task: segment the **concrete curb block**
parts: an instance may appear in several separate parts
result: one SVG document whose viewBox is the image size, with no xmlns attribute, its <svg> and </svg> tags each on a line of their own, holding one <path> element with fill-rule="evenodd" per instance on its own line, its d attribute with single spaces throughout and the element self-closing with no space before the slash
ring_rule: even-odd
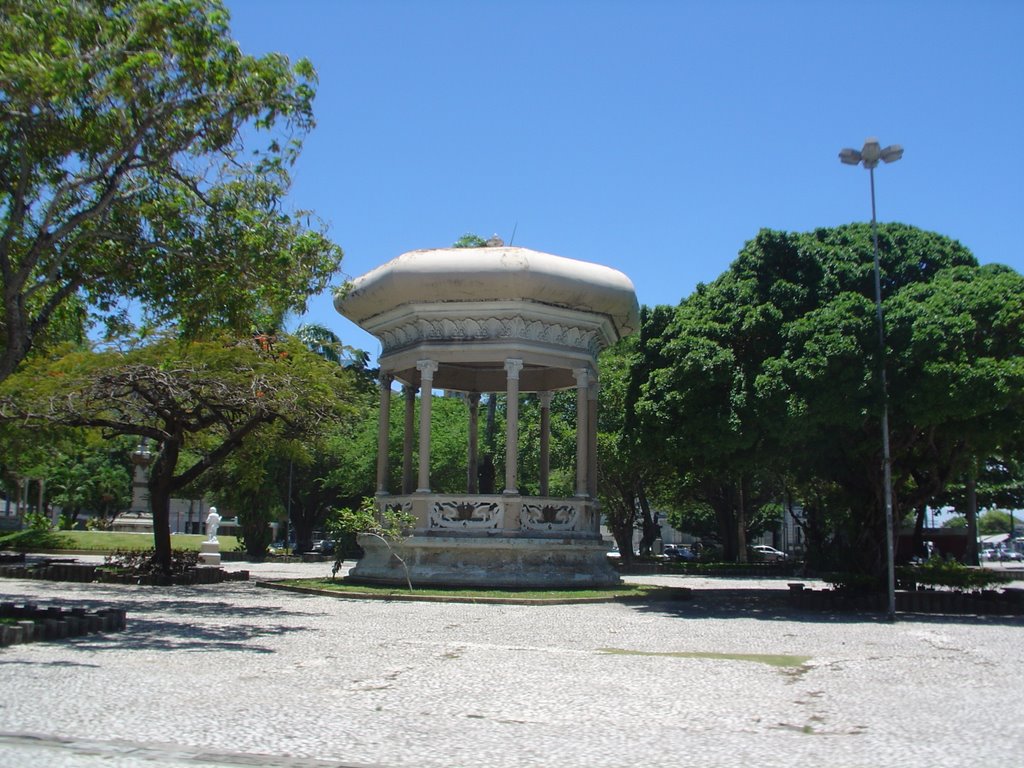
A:
<svg viewBox="0 0 1024 768">
<path fill-rule="evenodd" d="M 926 590 L 896 592 L 896 611 L 906 613 L 960 615 L 1004 615 L 1015 616 L 1024 615 L 1024 591 L 1016 589 L 1006 589 L 1002 592 L 987 590 L 977 593 L 954 591 Z M 885 612 L 887 602 L 884 594 L 864 595 L 849 595 L 833 589 L 816 590 L 808 589 L 798 583 L 790 583 L 789 601 L 792 606 L 800 610 L 848 612 L 852 611 Z"/>
<path fill-rule="evenodd" d="M 116 573 L 96 564 L 72 562 L 48 562 L 37 564 L 0 565 L 0 577 L 9 578 L 34 579 L 79 583 L 87 583 L 96 582 L 158 586 L 215 584 L 230 581 L 245 581 L 249 579 L 249 570 L 227 571 L 214 567 L 200 566 L 169 577 L 151 574 L 142 574 Z"/>
<path fill-rule="evenodd" d="M 14 644 L 38 641 L 64 639 L 85 634 L 123 631 L 126 626 L 126 610 L 111 608 L 90 611 L 82 608 L 40 607 L 32 603 L 17 604 L 3 601 L 0 605 L 0 619 L 16 619 L 16 622 L 0 622 L 0 647 Z"/>
</svg>

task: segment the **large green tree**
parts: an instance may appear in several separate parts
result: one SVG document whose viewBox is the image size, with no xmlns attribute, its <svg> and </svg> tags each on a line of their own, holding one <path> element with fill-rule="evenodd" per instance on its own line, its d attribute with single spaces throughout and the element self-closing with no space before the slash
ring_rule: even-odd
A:
<svg viewBox="0 0 1024 768">
<path fill-rule="evenodd" d="M 62 510 L 62 522 L 70 526 L 75 524 L 80 513 L 86 510 L 93 513 L 93 522 L 102 526 L 127 507 L 130 499 L 131 467 L 129 455 L 138 442 L 104 437 L 99 430 L 65 428 L 55 425 L 43 425 L 26 430 L 15 422 L 0 422 L 0 465 L 7 497 L 15 497 L 21 483 L 30 478 L 42 482 L 43 502 L 42 514 L 51 503 Z M 38 503 L 40 497 L 34 493 L 29 495 L 30 503 Z"/>
<path fill-rule="evenodd" d="M 1000 509 L 992 509 L 980 514 L 977 525 L 980 535 L 996 535 L 1000 534 L 1015 535 L 1023 522 L 1019 516 L 1015 516 L 1008 511 Z M 945 527 L 956 528 L 963 528 L 967 526 L 967 520 L 961 516 L 954 516 L 945 522 Z"/>
<path fill-rule="evenodd" d="M 641 339 L 634 335 L 603 351 L 599 357 L 598 448 L 598 494 L 605 523 L 611 532 L 624 562 L 633 558 L 633 534 L 638 528 L 641 532 L 639 550 L 642 555 L 650 554 L 654 543 L 661 532 L 651 504 L 652 488 L 657 489 L 664 470 L 655 457 L 647 453 L 634 430 L 629 429 L 627 404 L 630 394 L 630 368 L 638 363 Z M 569 467 L 574 465 L 574 456 L 570 456 Z"/>
<path fill-rule="evenodd" d="M 341 466 L 349 464 L 355 457 L 353 446 L 371 414 L 374 420 L 379 399 L 374 370 L 368 368 L 369 353 L 345 345 L 337 334 L 322 325 L 306 323 L 296 328 L 293 335 L 311 351 L 330 363 L 343 366 L 354 387 L 346 404 L 345 418 L 335 420 L 301 438 L 285 443 L 269 463 L 276 468 L 277 484 L 286 516 L 294 534 L 296 551 L 307 551 L 312 547 L 314 530 L 323 528 L 330 508 L 338 506 L 357 506 L 363 498 L 373 493 L 373 471 L 360 476 L 356 474 L 349 483 L 335 484 L 336 470 Z"/>
<path fill-rule="evenodd" d="M 231 37 L 226 9 L 216 0 L 4 0 L 0 4 L 0 195 L 0 382 L 10 375 L 52 328 L 64 326 L 86 308 L 118 330 L 128 325 L 127 300 L 141 309 L 146 326 L 174 325 L 180 334 L 191 338 L 225 326 L 244 333 L 277 327 L 285 312 L 303 308 L 307 296 L 324 289 L 342 254 L 304 214 L 288 214 L 281 203 L 290 183 L 288 172 L 313 121 L 312 105 L 316 76 L 308 61 L 290 62 L 282 55 L 246 56 Z"/>
<path fill-rule="evenodd" d="M 183 343 L 167 339 L 128 352 L 74 353 L 53 360 L 32 359 L 21 372 L 6 381 L 0 394 L 0 416 L 27 424 L 46 423 L 99 428 L 112 435 L 130 435 L 150 439 L 157 448 L 150 470 L 149 486 L 157 561 L 167 569 L 170 565 L 169 505 L 172 496 L 199 480 L 202 475 L 251 441 L 261 439 L 261 431 L 273 427 L 275 440 L 305 436 L 325 421 L 340 415 L 353 384 L 344 369 L 324 361 L 293 339 L 236 341 L 228 337 L 206 342 Z"/>
<path fill-rule="evenodd" d="M 1005 459 L 999 456 L 994 456 L 981 463 L 974 473 L 975 499 L 977 506 L 989 509 L 1024 509 L 1024 459 Z M 940 500 L 943 506 L 953 506 L 958 513 L 966 514 L 969 505 L 968 496 L 968 488 L 966 483 L 957 483 L 949 486 Z"/>
<path fill-rule="evenodd" d="M 874 305 L 870 227 L 858 224 L 800 234 L 763 231 L 746 245 L 727 272 L 683 302 L 663 332 L 649 344 L 649 361 L 640 381 L 637 412 L 650 438 L 650 449 L 668 457 L 680 472 L 732 481 L 741 490 L 775 476 L 797 495 L 828 499 L 847 558 L 846 566 L 877 573 L 885 561 L 880 418 L 882 400 L 879 349 Z M 932 499 L 971 462 L 1019 440 L 1024 391 L 1021 320 L 1024 315 L 1024 278 L 1003 267 L 979 267 L 971 254 L 956 241 L 903 225 L 879 226 L 882 284 L 888 335 L 886 349 L 896 514 L 897 521 Z"/>
<path fill-rule="evenodd" d="M 112 440 L 104 448 L 87 442 L 56 454 L 45 475 L 49 501 L 61 507 L 63 523 L 69 528 L 75 526 L 79 514 L 86 509 L 94 514 L 93 523 L 104 526 L 121 511 L 126 509 L 131 499 L 131 474 L 127 446 L 122 441 Z"/>
</svg>

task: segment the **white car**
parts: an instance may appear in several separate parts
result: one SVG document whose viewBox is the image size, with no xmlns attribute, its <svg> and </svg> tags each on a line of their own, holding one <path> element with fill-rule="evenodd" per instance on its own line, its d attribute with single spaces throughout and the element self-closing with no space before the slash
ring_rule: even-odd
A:
<svg viewBox="0 0 1024 768">
<path fill-rule="evenodd" d="M 769 562 L 779 562 L 788 559 L 788 554 L 767 545 L 756 545 L 751 548 L 757 560 Z"/>
</svg>

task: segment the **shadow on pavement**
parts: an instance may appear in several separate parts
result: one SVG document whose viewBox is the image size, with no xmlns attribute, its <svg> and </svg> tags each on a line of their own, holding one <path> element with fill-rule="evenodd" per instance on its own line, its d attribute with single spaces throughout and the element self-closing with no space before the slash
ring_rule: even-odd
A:
<svg viewBox="0 0 1024 768">
<path fill-rule="evenodd" d="M 732 589 L 691 589 L 689 599 L 641 601 L 629 601 L 625 604 L 639 611 L 677 617 L 683 619 L 757 619 L 761 620 L 814 623 L 857 623 L 888 624 L 885 613 L 868 611 L 815 611 L 798 609 L 790 604 L 788 590 L 756 588 Z M 923 614 L 899 612 L 896 617 L 898 623 L 957 624 L 991 626 L 1024 626 L 1024 616 L 992 615 Z"/>
<path fill-rule="evenodd" d="M 308 631 L 305 627 L 243 623 L 234 620 L 220 624 L 198 624 L 190 621 L 188 615 L 183 615 L 182 620 L 134 618 L 129 614 L 127 630 L 119 633 L 86 636 L 75 640 L 72 644 L 78 648 L 90 650 L 113 649 L 124 651 L 165 652 L 225 650 L 244 651 L 248 653 L 274 653 L 273 649 L 259 643 L 259 639 Z"/>
<path fill-rule="evenodd" d="M 221 591 L 205 600 L 207 587 L 185 587 L 169 588 L 127 586 L 122 594 L 106 589 L 102 594 L 29 597 L 2 593 L 0 599 L 17 603 L 32 602 L 42 607 L 59 606 L 66 609 L 108 607 L 122 608 L 127 612 L 127 625 L 125 631 L 84 635 L 59 641 L 72 649 L 90 650 L 115 649 L 126 651 L 179 651 L 238 650 L 256 653 L 272 653 L 272 649 L 258 642 L 263 638 L 310 631 L 308 627 L 294 624 L 296 619 L 319 616 L 322 612 L 296 610 L 292 607 L 314 598 L 297 595 L 289 607 L 267 604 L 257 606 L 237 604 Z M 167 593 L 179 590 L 184 591 L 178 599 Z"/>
</svg>

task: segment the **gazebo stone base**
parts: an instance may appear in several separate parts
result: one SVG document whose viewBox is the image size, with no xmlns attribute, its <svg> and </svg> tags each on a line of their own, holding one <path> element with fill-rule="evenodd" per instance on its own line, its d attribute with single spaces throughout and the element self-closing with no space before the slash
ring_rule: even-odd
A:
<svg viewBox="0 0 1024 768">
<path fill-rule="evenodd" d="M 492 588 L 590 588 L 614 586 L 620 583 L 619 575 L 608 562 L 606 546 L 599 540 L 457 536 L 414 536 L 389 544 L 377 536 L 361 534 L 357 539 L 365 554 L 348 574 L 347 580 L 355 583 L 406 585 L 407 575 L 413 586 L 438 586 Z"/>
</svg>

